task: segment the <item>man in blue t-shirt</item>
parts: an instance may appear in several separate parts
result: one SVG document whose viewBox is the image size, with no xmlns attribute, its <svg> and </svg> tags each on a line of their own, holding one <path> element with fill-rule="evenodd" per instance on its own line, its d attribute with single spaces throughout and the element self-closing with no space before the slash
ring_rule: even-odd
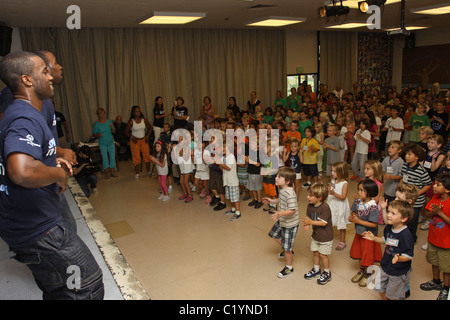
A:
<svg viewBox="0 0 450 320">
<path fill-rule="evenodd" d="M 51 98 L 54 94 L 53 79 L 45 62 L 38 55 L 28 52 L 15 52 L 5 56 L 0 63 L 0 78 L 11 90 L 15 100 L 7 109 L 0 122 L 0 236 L 16 254 L 15 259 L 27 265 L 32 272 L 36 282 L 43 292 L 43 299 L 89 299 L 94 297 L 102 299 L 104 294 L 102 272 L 86 245 L 67 225 L 61 218 L 61 207 L 58 194 L 66 190 L 70 163 L 66 160 L 56 157 L 56 142 L 42 114 L 43 100 Z M 80 271 L 80 285 L 69 286 L 67 268 L 76 265 Z"/>
</svg>

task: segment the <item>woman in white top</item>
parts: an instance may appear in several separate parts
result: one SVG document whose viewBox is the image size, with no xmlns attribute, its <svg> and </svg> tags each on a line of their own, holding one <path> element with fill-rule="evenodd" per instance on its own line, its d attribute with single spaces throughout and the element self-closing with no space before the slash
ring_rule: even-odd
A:
<svg viewBox="0 0 450 320">
<path fill-rule="evenodd" d="M 135 178 L 138 179 L 140 170 L 141 158 L 141 153 L 146 166 L 147 174 L 150 175 L 150 161 L 149 138 L 151 133 L 153 129 L 151 125 L 141 112 L 140 107 L 138 106 L 133 106 L 131 110 L 131 114 L 130 119 L 127 125 L 125 132 L 130 138 L 130 149 L 131 151 L 133 164 L 135 168 Z"/>
</svg>

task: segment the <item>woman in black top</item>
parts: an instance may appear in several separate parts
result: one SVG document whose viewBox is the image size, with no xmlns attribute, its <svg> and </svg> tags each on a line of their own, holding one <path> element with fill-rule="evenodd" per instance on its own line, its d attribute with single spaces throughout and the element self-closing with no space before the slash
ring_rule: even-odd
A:
<svg viewBox="0 0 450 320">
<path fill-rule="evenodd" d="M 183 128 L 187 126 L 188 124 L 188 120 L 189 116 L 188 114 L 188 110 L 184 105 L 184 99 L 181 97 L 177 97 L 176 100 L 176 104 L 172 109 L 172 115 L 174 118 L 174 129 Z"/>
<path fill-rule="evenodd" d="M 228 104 L 227 109 L 231 110 L 233 113 L 235 117 L 237 113 L 240 112 L 239 106 L 238 108 L 236 101 L 236 98 L 232 96 L 232 97 L 229 98 L 229 106 Z"/>
</svg>

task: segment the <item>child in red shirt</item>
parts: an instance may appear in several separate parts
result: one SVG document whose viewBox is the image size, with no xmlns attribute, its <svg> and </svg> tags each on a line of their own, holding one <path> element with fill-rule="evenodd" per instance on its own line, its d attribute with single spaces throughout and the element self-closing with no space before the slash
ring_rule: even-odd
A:
<svg viewBox="0 0 450 320">
<path fill-rule="evenodd" d="M 447 300 L 449 291 L 450 281 L 450 203 L 450 174 L 446 173 L 440 175 L 436 178 L 436 182 L 433 188 L 435 194 L 425 208 L 427 215 L 431 215 L 431 220 L 429 229 L 427 255 L 427 261 L 432 265 L 433 279 L 425 283 L 420 285 L 420 288 L 427 291 L 432 290 L 441 290 L 437 300 Z M 443 272 L 444 282 L 442 285 L 440 278 L 440 272 Z"/>
</svg>

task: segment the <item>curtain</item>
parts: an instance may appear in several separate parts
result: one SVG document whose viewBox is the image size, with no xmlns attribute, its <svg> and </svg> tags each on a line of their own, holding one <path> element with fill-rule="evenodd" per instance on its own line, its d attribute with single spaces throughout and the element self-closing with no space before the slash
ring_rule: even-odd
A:
<svg viewBox="0 0 450 320">
<path fill-rule="evenodd" d="M 152 123 L 154 102 L 157 96 L 163 96 L 165 112 L 170 112 L 176 97 L 182 96 L 189 111 L 191 123 L 199 117 L 205 96 L 210 96 L 217 113 L 223 117 L 230 96 L 235 96 L 240 109 L 245 108 L 251 92 L 256 90 L 258 98 L 263 102 L 263 108 L 273 105 L 276 90 L 285 90 L 285 31 L 209 29 L 192 29 L 140 28 L 108 29 L 97 28 L 76 30 L 70 30 L 63 28 L 21 28 L 21 37 L 24 51 L 47 50 L 53 52 L 63 68 L 63 83 L 55 89 L 55 108 L 63 113 L 70 123 L 72 134 L 75 142 L 87 140 L 91 135 L 92 127 L 97 118 L 95 111 L 99 107 L 105 108 L 109 119 L 113 120 L 120 114 L 125 122 L 129 119 L 132 105 L 139 105 L 143 113 Z"/>
<path fill-rule="evenodd" d="M 332 92 L 335 88 L 337 83 L 341 83 L 344 92 L 351 92 L 352 84 L 357 81 L 357 68 L 358 32 L 340 32 L 320 32 L 320 82 L 328 85 L 329 92 Z"/>
</svg>

